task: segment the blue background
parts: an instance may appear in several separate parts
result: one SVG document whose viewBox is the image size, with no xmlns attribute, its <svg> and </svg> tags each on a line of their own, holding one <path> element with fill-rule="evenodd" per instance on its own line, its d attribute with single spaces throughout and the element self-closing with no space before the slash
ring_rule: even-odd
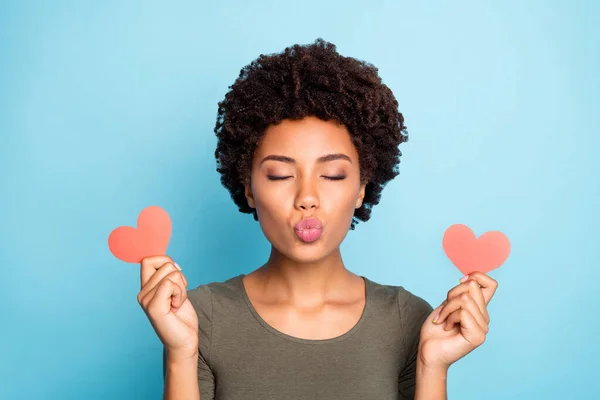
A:
<svg viewBox="0 0 600 400">
<path fill-rule="evenodd" d="M 136 300 L 139 284 L 139 267 L 116 260 L 107 249 L 107 236 L 117 225 L 134 225 L 138 213 L 147 205 L 160 205 L 170 213 L 175 227 L 168 253 L 183 267 L 191 287 L 251 271 L 268 256 L 269 245 L 251 216 L 240 214 L 219 182 L 214 159 L 216 105 L 243 67 L 261 53 L 277 52 L 294 43 L 310 43 L 319 36 L 336 44 L 342 54 L 371 61 L 397 96 L 411 139 L 404 147 L 400 177 L 387 186 L 370 222 L 358 226 L 342 245 L 347 267 L 378 282 L 402 285 L 437 306 L 461 276 L 444 255 L 441 245 L 442 234 L 450 224 L 465 223 L 479 235 L 488 230 L 504 231 L 514 246 L 506 265 L 490 274 L 501 283 L 490 308 L 492 322 L 486 343 L 450 368 L 449 397 L 468 399 L 597 399 L 600 322 L 598 236 L 600 196 L 600 114 L 600 6 L 594 1 L 369 1 L 263 1 L 179 2 L 3 2 L 0 11 L 0 219 L 2 263 L 0 397 L 8 399 L 161 399 L 161 345 Z"/>
</svg>

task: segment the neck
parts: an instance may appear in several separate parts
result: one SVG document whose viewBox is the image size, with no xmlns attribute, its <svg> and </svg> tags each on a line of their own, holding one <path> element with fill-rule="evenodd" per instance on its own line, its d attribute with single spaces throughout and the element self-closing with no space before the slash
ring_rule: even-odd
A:
<svg viewBox="0 0 600 400">
<path fill-rule="evenodd" d="M 357 277 L 345 268 L 340 252 L 339 247 L 325 258 L 310 263 L 299 263 L 286 257 L 272 247 L 270 256 L 266 264 L 260 268 L 261 280 L 265 290 L 281 300 L 305 304 L 321 302 L 327 298 L 336 297 L 344 292 L 346 285 Z"/>
</svg>

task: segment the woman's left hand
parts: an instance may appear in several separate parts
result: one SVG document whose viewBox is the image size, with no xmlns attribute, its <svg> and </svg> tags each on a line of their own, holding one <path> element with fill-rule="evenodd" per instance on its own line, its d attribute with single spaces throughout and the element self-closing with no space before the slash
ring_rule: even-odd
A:
<svg viewBox="0 0 600 400">
<path fill-rule="evenodd" d="M 424 366 L 434 368 L 446 368 L 478 347 L 485 341 L 490 321 L 487 306 L 496 291 L 498 284 L 494 279 L 481 272 L 475 272 L 468 275 L 468 279 L 449 291 L 446 300 L 432 312 L 421 328 L 419 348 L 419 360 Z"/>
</svg>

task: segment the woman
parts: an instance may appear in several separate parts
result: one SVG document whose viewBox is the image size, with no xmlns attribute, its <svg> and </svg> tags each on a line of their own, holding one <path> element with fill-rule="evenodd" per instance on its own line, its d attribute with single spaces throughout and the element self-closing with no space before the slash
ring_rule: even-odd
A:
<svg viewBox="0 0 600 400">
<path fill-rule="evenodd" d="M 164 345 L 165 399 L 291 399 L 445 399 L 448 366 L 482 344 L 488 331 L 489 317 L 486 307 L 498 284 L 483 273 L 470 274 L 448 292 L 447 298 L 435 311 L 426 301 L 399 286 L 381 285 L 345 269 L 339 247 L 350 228 L 369 219 L 372 207 L 378 204 L 383 187 L 398 174 L 399 145 L 406 140 L 404 121 L 391 90 L 381 82 L 375 66 L 338 54 L 335 46 L 319 39 L 309 46 L 292 46 L 279 54 L 263 55 L 245 68 L 220 104 L 215 132 L 218 138 L 216 157 L 221 180 L 241 212 L 252 213 L 272 246 L 269 259 L 254 272 L 186 291 L 187 281 L 178 265 L 166 256 L 144 258 L 141 267 L 141 290 L 137 298 Z"/>
</svg>

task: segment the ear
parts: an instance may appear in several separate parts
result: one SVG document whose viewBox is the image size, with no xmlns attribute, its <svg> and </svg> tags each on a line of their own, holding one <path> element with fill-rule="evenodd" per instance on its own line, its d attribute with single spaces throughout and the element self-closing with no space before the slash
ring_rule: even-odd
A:
<svg viewBox="0 0 600 400">
<path fill-rule="evenodd" d="M 363 203 L 363 200 L 365 195 L 366 183 L 362 183 L 360 187 L 359 194 L 357 199 L 355 208 L 357 209 L 361 207 Z"/>
<path fill-rule="evenodd" d="M 255 207 L 255 205 L 253 195 L 250 184 L 249 182 L 245 184 L 245 196 L 247 200 L 249 207 L 254 209 Z"/>
</svg>

